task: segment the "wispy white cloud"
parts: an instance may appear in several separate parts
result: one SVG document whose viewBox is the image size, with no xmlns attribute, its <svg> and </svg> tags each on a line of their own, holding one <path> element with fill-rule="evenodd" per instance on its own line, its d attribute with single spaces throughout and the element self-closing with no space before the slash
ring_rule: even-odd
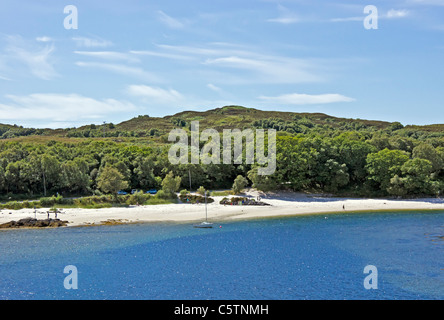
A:
<svg viewBox="0 0 444 320">
<path fill-rule="evenodd" d="M 78 37 L 73 37 L 72 39 L 76 44 L 79 47 L 85 47 L 89 48 L 94 47 L 100 47 L 102 48 L 111 46 L 114 44 L 110 41 L 99 38 Z"/>
<path fill-rule="evenodd" d="M 398 18 L 402 18 L 407 17 L 410 13 L 408 10 L 404 9 L 394 10 L 396 9 L 391 9 L 386 13 L 385 17 L 389 19 Z"/>
<path fill-rule="evenodd" d="M 180 29 L 184 28 L 185 24 L 179 20 L 168 15 L 162 11 L 159 10 L 157 13 L 158 13 L 158 17 L 160 21 L 170 28 L 175 29 Z"/>
<path fill-rule="evenodd" d="M 172 88 L 163 88 L 145 85 L 130 85 L 125 89 L 125 93 L 132 98 L 137 100 L 138 105 L 142 106 L 147 110 L 155 110 L 154 112 L 158 114 L 160 109 L 162 110 L 161 114 L 168 114 L 168 112 L 176 113 L 180 110 L 190 109 L 195 110 L 205 110 L 226 105 L 230 105 L 234 104 L 236 100 L 231 100 L 230 96 L 223 93 L 222 99 L 206 99 L 201 96 L 197 96 L 187 93 L 184 94 Z M 218 87 L 210 85 L 207 88 L 220 89 Z"/>
<path fill-rule="evenodd" d="M 355 101 L 355 99 L 339 94 L 323 94 L 315 95 L 305 94 L 294 93 L 290 94 L 286 94 L 278 96 L 260 96 L 259 99 L 266 102 L 276 104 L 299 105 L 325 104 L 331 103 L 344 102 L 350 102 Z"/>
<path fill-rule="evenodd" d="M 93 68 L 97 68 L 105 70 L 122 75 L 136 78 L 147 81 L 156 82 L 163 82 L 161 78 L 153 73 L 146 71 L 141 68 L 137 67 L 131 67 L 126 65 L 118 64 L 105 63 L 95 62 L 87 62 L 79 61 L 74 64 L 80 67 Z"/>
<path fill-rule="evenodd" d="M 213 91 L 220 93 L 223 91 L 221 88 L 210 83 L 206 85 L 208 86 L 207 87 Z"/>
<path fill-rule="evenodd" d="M 241 46 L 234 44 L 217 42 L 198 46 L 190 46 L 172 45 L 158 44 L 157 47 L 164 50 L 176 52 L 189 57 L 216 56 L 226 56 L 228 55 L 245 56 L 257 55 L 257 50 L 254 48 L 249 48 L 245 46 Z"/>
<path fill-rule="evenodd" d="M 58 76 L 58 75 L 53 66 L 53 53 L 55 50 L 54 44 L 45 44 L 45 46 L 38 46 L 33 42 L 27 41 L 19 36 L 6 36 L 7 44 L 4 49 L 3 59 L 5 59 L 10 68 L 15 63 L 26 66 L 32 75 L 44 80 L 49 80 Z"/>
<path fill-rule="evenodd" d="M 403 18 L 407 17 L 411 15 L 411 11 L 404 9 L 391 9 L 386 12 L 381 14 L 381 13 L 378 14 L 378 18 L 381 19 L 390 19 Z M 356 16 L 340 18 L 333 18 L 328 21 L 332 22 L 342 22 L 359 21 L 363 21 L 367 15 L 363 14 L 362 16 Z"/>
<path fill-rule="evenodd" d="M 130 62 L 139 62 L 140 60 L 132 54 L 112 51 L 74 51 L 75 54 L 106 60 L 122 60 Z"/>
<path fill-rule="evenodd" d="M 364 19 L 365 18 L 360 16 L 356 16 L 354 17 L 337 18 L 334 18 L 330 19 L 330 22 L 340 22 L 357 21 L 363 21 Z"/>
<path fill-rule="evenodd" d="M 440 6 L 444 6 L 444 0 L 407 0 L 407 3 L 413 4 L 424 5 Z"/>
<path fill-rule="evenodd" d="M 295 16 L 282 16 L 280 17 L 266 20 L 269 22 L 274 22 L 284 24 L 293 24 L 301 21 L 300 20 L 300 19 Z"/>
<path fill-rule="evenodd" d="M 43 37 L 36 37 L 36 39 L 35 40 L 39 42 L 48 42 L 55 41 L 51 38 L 46 36 L 41 36 Z"/>
<path fill-rule="evenodd" d="M 0 80 L 11 81 L 13 80 L 11 79 L 0 75 Z"/>
<path fill-rule="evenodd" d="M 253 73 L 254 77 L 248 76 L 247 77 L 246 81 L 251 82 L 280 83 L 301 83 L 322 81 L 322 77 L 316 74 L 316 66 L 308 60 L 274 56 L 261 56 L 247 57 L 230 56 L 212 59 L 207 59 L 204 63 L 205 65 L 222 67 L 225 68 L 232 68 L 242 70 Z"/>
<path fill-rule="evenodd" d="M 88 120 L 101 119 L 105 116 L 112 114 L 130 110 L 136 110 L 135 106 L 128 102 L 111 99 L 104 99 L 100 100 L 76 94 L 67 94 L 37 93 L 23 96 L 11 95 L 4 96 L 9 100 L 5 103 L 0 103 L 0 121 L 31 121 L 62 122 L 71 123 L 77 121 L 84 121 Z"/>
<path fill-rule="evenodd" d="M 194 58 L 189 56 L 183 55 L 174 54 L 162 52 L 158 52 L 149 50 L 132 50 L 129 52 L 136 55 L 145 56 L 150 56 L 164 58 L 176 60 L 194 60 Z"/>
<path fill-rule="evenodd" d="M 142 98 L 142 100 L 164 104 L 168 104 L 177 103 L 184 100 L 183 95 L 173 89 L 168 89 L 168 90 L 156 87 L 149 86 L 145 85 L 131 85 L 126 88 L 126 93 L 134 97 Z"/>
<path fill-rule="evenodd" d="M 297 15 L 289 10 L 285 7 L 279 4 L 278 8 L 279 12 L 279 16 L 275 18 L 270 19 L 266 20 L 269 22 L 273 22 L 283 24 L 292 24 L 300 22 L 301 20 Z"/>
<path fill-rule="evenodd" d="M 252 83 L 295 83 L 323 81 L 324 77 L 321 73 L 325 61 L 276 55 L 263 53 L 264 51 L 257 48 L 223 43 L 213 43 L 200 46 L 191 46 L 157 45 L 163 54 L 178 54 L 200 63 L 204 68 L 198 68 L 194 65 L 194 73 L 207 78 L 207 82 L 218 83 L 225 82 L 241 84 Z M 240 72 L 232 72 L 237 69 Z"/>
</svg>

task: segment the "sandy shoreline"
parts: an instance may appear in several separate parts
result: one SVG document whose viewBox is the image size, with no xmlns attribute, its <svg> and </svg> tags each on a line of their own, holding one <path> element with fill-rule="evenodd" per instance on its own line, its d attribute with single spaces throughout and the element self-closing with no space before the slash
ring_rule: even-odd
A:
<svg viewBox="0 0 444 320">
<path fill-rule="evenodd" d="M 220 205 L 219 201 L 224 197 L 211 197 L 216 201 L 207 205 L 208 215 L 208 220 L 219 224 L 224 221 L 267 217 L 290 216 L 321 213 L 393 210 L 444 210 L 444 200 L 435 198 L 406 200 L 380 199 L 334 198 L 288 192 L 281 192 L 277 194 L 261 194 L 261 200 L 271 206 L 242 206 Z M 100 225 L 110 223 L 175 222 L 197 222 L 205 219 L 205 204 L 167 204 L 165 205 L 154 205 L 96 209 L 84 209 L 76 208 L 62 209 L 62 213 L 57 214 L 59 219 L 69 221 L 68 226 Z M 23 218 L 28 218 L 47 219 L 47 209 L 41 207 L 35 215 L 33 209 L 10 210 L 5 209 L 0 211 L 0 224 L 6 223 L 13 220 L 17 221 Z M 252 197 L 257 197 L 257 192 L 251 191 L 246 194 Z M 54 218 L 55 214 L 51 213 L 50 218 Z"/>
</svg>

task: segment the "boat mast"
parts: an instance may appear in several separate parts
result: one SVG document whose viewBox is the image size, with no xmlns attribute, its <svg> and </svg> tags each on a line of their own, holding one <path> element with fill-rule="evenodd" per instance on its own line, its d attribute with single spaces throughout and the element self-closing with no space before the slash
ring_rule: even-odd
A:
<svg viewBox="0 0 444 320">
<path fill-rule="evenodd" d="M 207 191 L 205 191 L 205 206 L 206 218 L 206 222 L 207 220 L 207 201 L 206 194 L 207 196 Z"/>
</svg>

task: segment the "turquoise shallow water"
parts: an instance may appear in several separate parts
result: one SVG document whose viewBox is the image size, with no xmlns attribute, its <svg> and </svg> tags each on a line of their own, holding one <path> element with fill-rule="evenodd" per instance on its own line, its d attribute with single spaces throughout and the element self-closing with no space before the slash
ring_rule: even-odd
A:
<svg viewBox="0 0 444 320">
<path fill-rule="evenodd" d="M 212 229 L 196 229 L 188 224 L 145 224 L 37 230 L 11 230 L 0 232 L 0 299 L 444 299 L 444 240 L 444 212 L 430 212 L 388 213 L 334 214 L 223 223 Z M 68 265 L 75 265 L 78 271 L 78 289 L 65 290 L 63 269 Z M 378 288 L 371 290 L 364 289 L 364 267 L 372 264 L 378 269 Z"/>
</svg>

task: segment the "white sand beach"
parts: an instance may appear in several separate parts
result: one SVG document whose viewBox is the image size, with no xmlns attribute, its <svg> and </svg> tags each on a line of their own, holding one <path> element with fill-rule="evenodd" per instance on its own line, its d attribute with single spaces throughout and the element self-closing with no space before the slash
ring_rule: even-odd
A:
<svg viewBox="0 0 444 320">
<path fill-rule="evenodd" d="M 260 193 L 261 201 L 270 204 L 270 206 L 224 205 L 219 204 L 221 196 L 212 197 L 215 201 L 207 206 L 208 220 L 218 224 L 228 220 L 284 216 L 293 216 L 307 214 L 324 214 L 336 212 L 348 212 L 394 210 L 424 210 L 437 209 L 444 210 L 444 199 L 433 198 L 427 199 L 412 199 L 408 200 L 339 198 L 321 196 L 290 192 L 281 192 L 277 193 Z M 94 209 L 86 209 L 76 208 L 62 209 L 57 218 L 68 221 L 68 226 L 79 226 L 122 223 L 162 222 L 197 222 L 205 219 L 205 204 L 166 204 L 164 205 L 152 205 Z M 29 218 L 46 219 L 48 208 L 40 208 L 35 215 L 33 209 L 10 210 L 4 209 L 0 211 L 0 224 L 6 223 L 13 220 L 17 221 L 23 218 Z M 256 198 L 259 193 L 253 190 L 246 192 L 246 196 Z M 54 218 L 54 214 L 50 213 L 50 218 Z"/>
</svg>

